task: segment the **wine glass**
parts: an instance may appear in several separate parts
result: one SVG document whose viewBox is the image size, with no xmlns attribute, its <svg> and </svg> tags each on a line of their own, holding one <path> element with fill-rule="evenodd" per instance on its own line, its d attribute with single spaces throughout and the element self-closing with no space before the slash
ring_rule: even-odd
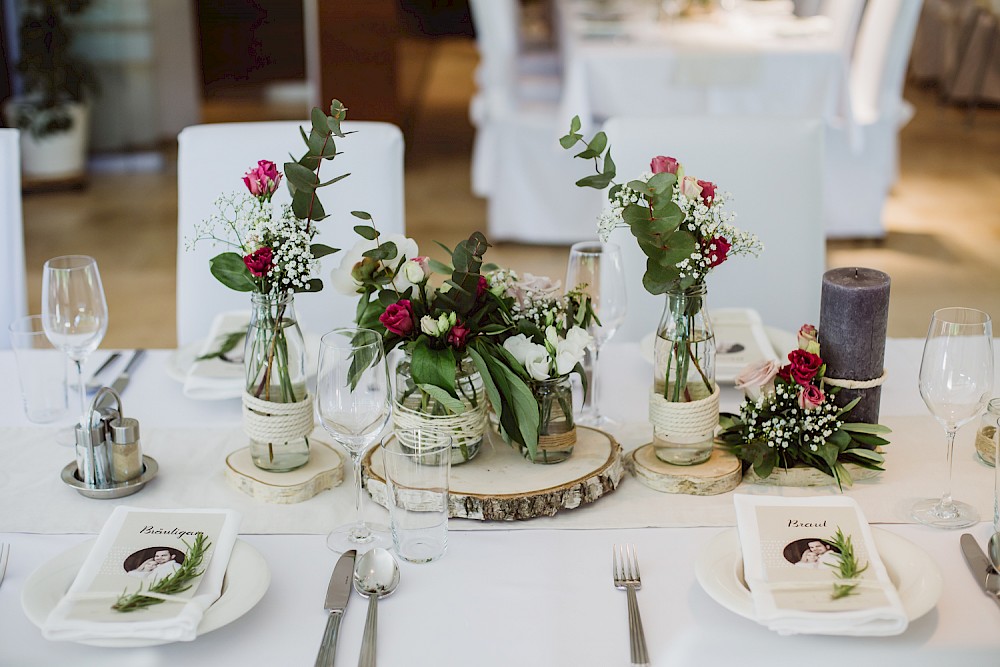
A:
<svg viewBox="0 0 1000 667">
<path fill-rule="evenodd" d="M 78 405 L 81 425 L 85 428 L 88 420 L 85 385 L 83 379 L 83 365 L 86 359 L 99 345 L 103 339 L 108 325 L 108 309 L 97 263 L 92 257 L 80 255 L 59 256 L 47 261 L 43 269 L 42 302 L 42 316 L 45 335 L 54 347 L 62 351 L 73 361 L 77 371 Z"/>
<path fill-rule="evenodd" d="M 940 499 L 926 499 L 915 504 L 911 515 L 922 523 L 936 527 L 957 528 L 968 526 L 978 522 L 978 512 L 968 504 L 953 500 L 951 493 L 951 483 L 954 441 L 958 428 L 976 418 L 985 405 L 992 390 L 994 376 L 991 317 L 982 311 L 967 308 L 951 307 L 938 310 L 933 314 L 925 342 L 919 375 L 919 391 L 927 407 L 945 429 L 947 446 L 948 483 Z"/>
<path fill-rule="evenodd" d="M 317 398 L 319 418 L 324 429 L 350 454 L 354 470 L 356 522 L 335 528 L 328 536 L 326 545 L 332 550 L 342 552 L 351 549 L 363 550 L 375 546 L 389 546 L 388 533 L 384 527 L 373 528 L 365 523 L 362 510 L 362 492 L 361 463 L 363 454 L 378 438 L 391 416 L 391 396 L 388 369 L 381 336 L 372 330 L 360 328 L 334 329 L 321 338 L 317 377 Z"/>
<path fill-rule="evenodd" d="M 622 256 L 619 248 L 616 244 L 596 242 L 578 242 L 571 247 L 567 269 L 566 290 L 572 290 L 582 285 L 582 290 L 591 297 L 593 309 L 600 323 L 592 322 L 588 330 L 595 340 L 588 350 L 591 357 L 592 375 L 588 393 L 578 423 L 597 427 L 615 425 L 614 420 L 600 413 L 599 355 L 601 347 L 612 337 L 624 320 L 626 311 L 626 295 Z"/>
</svg>

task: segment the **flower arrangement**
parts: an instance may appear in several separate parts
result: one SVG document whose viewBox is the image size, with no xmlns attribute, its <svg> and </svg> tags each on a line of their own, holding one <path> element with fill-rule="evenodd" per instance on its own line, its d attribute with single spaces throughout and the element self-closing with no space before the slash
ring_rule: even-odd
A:
<svg viewBox="0 0 1000 667">
<path fill-rule="evenodd" d="M 775 361 L 765 361 L 747 367 L 736 379 L 736 386 L 744 391 L 745 399 L 738 415 L 723 415 L 719 440 L 761 478 L 769 477 L 775 467 L 786 468 L 804 466 L 815 468 L 833 477 L 841 489 L 854 483 L 845 463 L 853 463 L 865 468 L 881 470 L 884 459 L 878 448 L 889 443 L 881 436 L 891 430 L 879 424 L 849 423 L 843 419 L 860 399 L 839 408 L 831 400 L 838 387 L 824 388 L 823 379 L 827 367 L 821 358 L 816 327 L 806 324 L 799 331 L 799 347 L 788 354 L 788 363 L 779 367 Z"/>
</svg>

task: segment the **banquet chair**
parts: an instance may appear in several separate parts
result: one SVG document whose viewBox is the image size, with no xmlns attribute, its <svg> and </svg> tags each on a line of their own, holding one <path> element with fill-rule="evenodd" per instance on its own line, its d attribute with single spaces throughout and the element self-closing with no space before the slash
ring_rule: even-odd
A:
<svg viewBox="0 0 1000 667">
<path fill-rule="evenodd" d="M 921 7 L 921 0 L 880 0 L 866 4 L 850 69 L 848 91 L 849 97 L 844 116 L 830 121 L 826 129 L 826 171 L 824 181 L 824 218 L 828 237 L 880 238 L 885 235 L 882 214 L 884 203 L 898 175 L 898 131 L 912 117 L 912 108 L 902 98 L 905 72 Z"/>
<path fill-rule="evenodd" d="M 658 154 L 674 157 L 682 163 L 686 174 L 715 183 L 720 192 L 732 193 L 727 209 L 736 215 L 734 225 L 758 236 L 765 247 L 760 257 L 735 256 L 712 271 L 707 279 L 709 309 L 732 307 L 756 309 L 765 324 L 794 332 L 804 323 L 818 324 L 820 287 L 825 261 L 824 233 L 821 222 L 822 208 L 823 128 L 820 119 L 691 116 L 648 118 L 611 118 L 605 127 L 619 175 L 615 182 L 623 183 L 649 171 L 651 158 Z M 610 240 L 622 248 L 627 296 L 627 315 L 614 340 L 633 343 L 656 330 L 666 297 L 650 295 L 641 284 L 647 261 L 629 229 L 615 229 Z"/>
<path fill-rule="evenodd" d="M 0 292 L 0 325 L 5 329 L 15 319 L 27 314 L 26 284 L 21 192 L 19 130 L 0 128 L 0 210 L 2 229 L 3 254 L 0 266 L 0 283 L 4 287 Z M 0 338 L 0 349 L 8 349 L 10 345 L 9 338 L 5 332 Z"/>
<path fill-rule="evenodd" d="M 291 155 L 297 160 L 306 150 L 298 129 L 309 130 L 310 122 L 281 121 L 271 122 L 207 124 L 185 128 L 179 135 L 178 169 L 177 340 L 179 347 L 206 337 L 214 317 L 223 311 L 250 310 L 250 295 L 227 289 L 210 274 L 209 259 L 229 248 L 203 241 L 187 249 L 195 235 L 195 226 L 216 212 L 215 202 L 222 194 L 246 191 L 241 176 L 260 159 L 268 159 L 281 166 Z M 403 136 L 396 126 L 381 122 L 347 121 L 342 130 L 352 133 L 337 142 L 338 156 L 332 161 L 324 161 L 320 176 L 323 181 L 348 172 L 348 178 L 318 191 L 329 217 L 318 223 L 317 242 L 347 251 L 361 238 L 352 229 L 361 222 L 350 215 L 353 210 L 369 211 L 378 230 L 384 234 L 404 233 Z M 338 266 L 343 252 L 323 257 L 318 275 L 325 283 L 320 294 L 298 294 L 294 305 L 303 331 L 319 335 L 335 327 L 351 325 L 358 298 L 337 293 L 330 283 L 330 270 Z M 291 202 L 284 180 L 272 200 L 277 204 Z"/>
<path fill-rule="evenodd" d="M 865 0 L 822 0 L 819 9 L 819 14 L 829 18 L 834 39 L 840 46 L 846 62 L 850 62 L 853 51 L 863 8 L 865 4 Z"/>
</svg>

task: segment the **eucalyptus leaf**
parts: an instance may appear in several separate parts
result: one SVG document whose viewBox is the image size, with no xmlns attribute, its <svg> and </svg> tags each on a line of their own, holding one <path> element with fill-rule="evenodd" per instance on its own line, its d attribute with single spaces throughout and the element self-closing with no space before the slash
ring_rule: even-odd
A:
<svg viewBox="0 0 1000 667">
<path fill-rule="evenodd" d="M 324 244 L 316 243 L 312 243 L 310 249 L 313 257 L 318 259 L 338 252 L 341 250 Z"/>
<path fill-rule="evenodd" d="M 372 216 L 368 213 L 364 211 L 351 211 L 351 215 L 357 218 L 368 221 L 372 220 Z"/>
<path fill-rule="evenodd" d="M 379 237 L 379 233 L 373 226 L 358 225 L 353 228 L 358 235 L 367 240 L 373 241 Z"/>
</svg>

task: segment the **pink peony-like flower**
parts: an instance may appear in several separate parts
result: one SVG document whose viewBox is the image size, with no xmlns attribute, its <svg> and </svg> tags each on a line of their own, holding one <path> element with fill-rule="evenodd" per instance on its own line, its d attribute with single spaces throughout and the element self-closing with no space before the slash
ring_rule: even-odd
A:
<svg viewBox="0 0 1000 667">
<path fill-rule="evenodd" d="M 714 201 L 716 190 L 715 184 L 709 181 L 697 180 L 697 184 L 701 189 L 701 196 L 707 207 L 710 207 Z"/>
<path fill-rule="evenodd" d="M 259 160 L 257 166 L 247 171 L 243 179 L 246 186 L 253 195 L 264 201 L 269 201 L 276 190 L 282 179 L 282 175 L 277 169 L 275 163 L 267 160 Z"/>
<path fill-rule="evenodd" d="M 825 393 L 818 387 L 809 383 L 801 388 L 797 398 L 797 403 L 799 407 L 805 410 L 814 410 L 820 407 L 825 401 Z"/>
<path fill-rule="evenodd" d="M 387 330 L 400 336 L 407 336 L 414 328 L 414 321 L 411 303 L 409 299 L 402 299 L 397 302 L 388 306 L 383 314 L 379 317 L 379 321 L 385 326 Z"/>
<path fill-rule="evenodd" d="M 749 365 L 742 370 L 735 380 L 735 387 L 743 391 L 747 398 L 756 401 L 763 395 L 771 395 L 774 391 L 774 381 L 779 369 L 777 362 L 773 360 L 765 360 Z"/>
<path fill-rule="evenodd" d="M 818 331 L 816 327 L 807 323 L 801 327 L 798 333 L 798 345 L 800 349 L 805 350 L 814 354 L 819 354 Z"/>
<path fill-rule="evenodd" d="M 679 164 L 678 160 L 672 157 L 662 156 L 656 156 L 651 160 L 650 169 L 653 174 L 664 173 L 676 174 L 678 172 Z"/>
<path fill-rule="evenodd" d="M 724 262 L 728 258 L 728 254 L 732 246 L 730 242 L 725 238 L 721 236 L 717 236 L 705 242 L 703 250 L 709 261 L 709 267 L 713 268 Z M 711 245 L 715 245 L 713 250 Z"/>
<path fill-rule="evenodd" d="M 823 364 L 823 360 L 816 354 L 804 350 L 798 349 L 789 353 L 788 356 L 790 363 L 788 371 L 788 376 L 796 383 L 804 386 L 809 384 L 813 379 Z"/>
<path fill-rule="evenodd" d="M 264 277 L 273 267 L 273 252 L 271 248 L 264 246 L 243 257 L 243 261 L 247 268 L 254 277 Z"/>
<path fill-rule="evenodd" d="M 461 323 L 456 323 L 449 332 L 446 339 L 448 344 L 457 349 L 460 349 L 465 346 L 470 330 Z"/>
</svg>

